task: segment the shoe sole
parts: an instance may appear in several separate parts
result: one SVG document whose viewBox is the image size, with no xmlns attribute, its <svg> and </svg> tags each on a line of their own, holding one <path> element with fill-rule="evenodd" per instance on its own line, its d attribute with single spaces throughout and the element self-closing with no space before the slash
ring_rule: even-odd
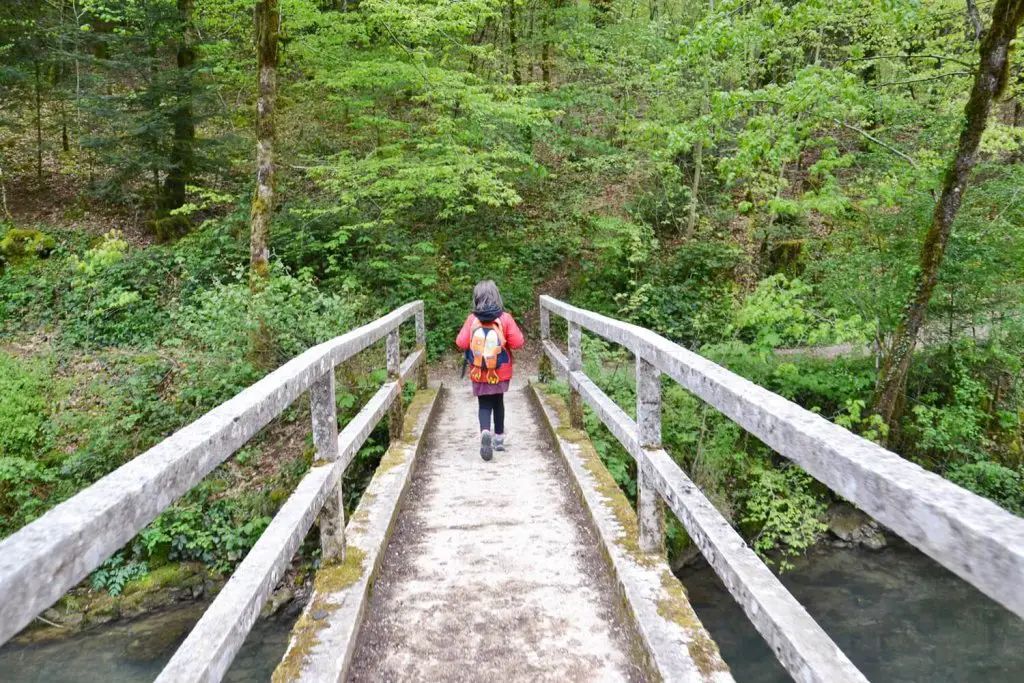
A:
<svg viewBox="0 0 1024 683">
<path fill-rule="evenodd" d="M 491 445 L 492 441 L 491 433 L 486 432 L 481 435 L 481 442 L 480 455 L 484 461 L 491 461 L 493 454 L 493 450 Z"/>
</svg>

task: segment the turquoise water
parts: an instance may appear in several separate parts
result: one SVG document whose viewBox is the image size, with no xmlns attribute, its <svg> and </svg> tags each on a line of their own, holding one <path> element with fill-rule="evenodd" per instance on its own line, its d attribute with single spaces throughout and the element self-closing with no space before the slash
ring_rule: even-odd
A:
<svg viewBox="0 0 1024 683">
<path fill-rule="evenodd" d="M 68 639 L 48 644 L 25 646 L 7 645 L 0 649 L 0 680 L 4 683 L 139 683 L 153 681 L 205 609 L 204 604 L 194 604 L 130 621 L 114 623 Z M 257 622 L 224 680 L 230 683 L 266 683 L 284 653 L 291 627 L 297 617 L 296 609 L 284 608 L 278 616 Z"/>
<path fill-rule="evenodd" d="M 878 552 L 856 549 L 833 549 L 815 554 L 781 577 L 785 585 L 872 683 L 1024 683 L 1024 622 L 907 544 L 898 542 Z M 717 642 L 738 683 L 782 683 L 791 681 L 712 571 L 706 568 L 681 575 L 696 611 Z"/>
</svg>

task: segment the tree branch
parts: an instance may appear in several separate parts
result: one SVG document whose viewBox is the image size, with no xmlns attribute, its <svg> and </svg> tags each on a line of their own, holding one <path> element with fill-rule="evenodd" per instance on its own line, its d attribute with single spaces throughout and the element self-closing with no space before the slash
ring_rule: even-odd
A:
<svg viewBox="0 0 1024 683">
<path fill-rule="evenodd" d="M 984 31 L 979 12 L 975 0 L 966 0 L 966 10 L 968 21 L 973 32 L 973 40 L 979 42 Z M 968 39 L 972 38 L 969 32 Z"/>
<path fill-rule="evenodd" d="M 842 63 L 857 61 L 869 61 L 881 59 L 931 59 L 941 61 L 947 61 L 958 64 L 973 70 L 975 65 L 954 57 L 938 55 L 895 54 L 897 55 L 879 55 L 867 57 L 852 58 L 846 58 Z"/>
<path fill-rule="evenodd" d="M 897 148 L 873 136 L 866 131 L 858 127 L 846 123 L 838 119 L 832 118 L 835 123 L 849 130 L 857 133 L 872 142 L 888 150 L 904 160 L 914 168 L 919 170 L 920 168 L 916 161 L 911 157 Z"/>
<path fill-rule="evenodd" d="M 943 78 L 954 76 L 972 76 L 974 72 L 966 71 L 957 71 L 953 72 L 948 72 L 928 77 L 917 78 L 900 81 L 893 81 L 875 84 L 873 87 L 881 87 L 901 85 L 939 80 Z"/>
</svg>

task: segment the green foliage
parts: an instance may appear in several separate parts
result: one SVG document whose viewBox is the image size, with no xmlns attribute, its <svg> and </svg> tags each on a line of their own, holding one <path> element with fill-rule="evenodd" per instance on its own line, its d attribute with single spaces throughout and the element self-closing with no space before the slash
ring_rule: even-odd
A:
<svg viewBox="0 0 1024 683">
<path fill-rule="evenodd" d="M 124 260 L 130 246 L 122 237 L 121 232 L 114 230 L 104 235 L 100 243 L 86 251 L 84 255 L 80 260 L 76 255 L 71 255 L 70 262 L 75 272 L 82 278 L 74 282 L 74 286 L 88 286 L 90 278 L 96 277 L 109 267 Z"/>
<path fill-rule="evenodd" d="M 758 287 L 742 304 L 736 313 L 733 329 L 736 337 L 750 344 L 753 351 L 762 352 L 782 346 L 816 346 L 843 343 L 865 343 L 868 338 L 868 332 L 858 315 L 847 319 L 838 318 L 836 309 L 814 311 L 809 300 L 814 288 L 798 279 L 789 280 L 784 274 L 776 274 L 758 283 Z"/>
<path fill-rule="evenodd" d="M 814 493 L 814 480 L 796 466 L 768 467 L 762 462 L 756 462 L 747 473 L 739 497 L 743 504 L 743 512 L 740 521 L 759 529 L 753 541 L 754 549 L 770 562 L 770 554 L 776 550 L 781 550 L 784 558 L 796 557 L 815 543 L 818 536 L 828 528 L 821 520 L 826 510 L 820 496 Z M 791 566 L 787 559 L 782 559 L 779 566 L 784 569 Z"/>
<path fill-rule="evenodd" d="M 197 346 L 218 354 L 237 355 L 239 349 L 244 349 L 260 327 L 269 332 L 275 346 L 275 364 L 291 358 L 314 345 L 339 335 L 355 326 L 355 313 L 360 301 L 318 291 L 310 272 L 304 271 L 297 276 L 291 275 L 276 264 L 265 287 L 257 293 L 250 292 L 246 273 L 238 271 L 232 280 L 198 292 L 191 304 L 185 307 L 175 316 L 176 328 L 183 335 L 193 340 Z"/>
<path fill-rule="evenodd" d="M 46 448 L 52 438 L 47 421 L 51 394 L 47 389 L 47 368 L 44 364 L 22 360 L 0 351 L 0 424 L 4 425 L 0 433 L 0 535 L 5 535 L 38 516 L 44 508 L 41 498 L 58 480 L 58 474 L 48 463 L 37 459 L 37 452 Z"/>
<path fill-rule="evenodd" d="M 1024 472 L 1013 470 L 999 464 L 987 461 L 958 463 L 946 472 L 946 477 L 955 483 L 967 489 L 992 500 L 1006 509 L 1018 515 L 1024 516 Z"/>
<path fill-rule="evenodd" d="M 36 363 L 23 361 L 9 354 L 0 352 L 0 422 L 5 426 L 0 435 L 0 457 L 31 457 L 42 444 L 45 438 L 44 427 L 47 413 L 46 368 Z"/>
<path fill-rule="evenodd" d="M 990 126 L 930 305 L 927 347 L 919 350 L 907 385 L 905 418 L 888 431 L 869 411 L 877 358 L 779 352 L 786 347 L 881 345 L 901 319 L 940 174 L 958 133 L 978 46 L 963 30 L 963 3 L 746 0 L 611 4 L 409 0 L 284 1 L 277 123 L 277 195 L 270 241 L 272 276 L 257 295 L 246 282 L 256 80 L 251 52 L 251 2 L 196 0 L 186 20 L 173 0 L 91 0 L 73 5 L 12 0 L 0 21 L 0 179 L 16 222 L 0 225 L 0 345 L 0 405 L 0 535 L 11 532 L 259 379 L 269 367 L 412 299 L 425 300 L 430 358 L 445 358 L 478 279 L 498 279 L 507 307 L 533 337 L 537 294 L 548 293 L 655 330 L 749 379 L 1019 512 L 1024 327 L 1016 322 L 1024 297 L 1024 174 L 1020 128 L 1001 121 Z M 811 541 L 826 493 L 682 388 L 666 382 L 663 436 L 668 451 L 764 556 L 793 557 Z M 227 572 L 247 550 L 308 464 L 306 456 L 268 468 L 263 442 L 256 443 L 154 523 L 100 581 L 113 591 L 128 568 L 188 558 Z M 632 360 L 611 344 L 585 339 L 586 371 L 630 413 L 634 402 Z M 339 371 L 339 418 L 346 422 L 382 380 L 379 364 L 359 362 Z M 635 463 L 588 411 L 585 422 L 600 456 L 628 496 L 635 495 Z M 345 504 L 352 506 L 386 446 L 380 427 L 348 468 Z M 137 234 L 143 225 L 167 238 L 193 229 L 173 245 L 151 246 Z M 169 201 L 172 174 L 187 176 L 181 206 Z M 249 353 L 255 333 L 266 334 L 266 358 Z M 193 65 L 178 65 L 186 41 L 196 49 Z M 1019 83 L 1009 84 L 1007 109 L 1024 94 Z M 182 116 L 198 126 L 189 139 Z M 673 524 L 671 542 L 686 542 Z"/>
<path fill-rule="evenodd" d="M 264 516 L 249 517 L 246 507 L 222 499 L 210 504 L 197 503 L 174 506 L 163 513 L 141 533 L 132 550 L 138 557 L 160 561 L 200 561 L 218 573 L 229 573 L 255 543 L 270 522 L 270 517 Z"/>
<path fill-rule="evenodd" d="M 91 576 L 91 585 L 94 591 L 106 590 L 113 597 L 120 595 L 127 583 L 131 581 L 143 578 L 149 573 L 148 565 L 144 562 L 126 561 L 123 555 L 119 553 L 106 560 Z"/>
</svg>

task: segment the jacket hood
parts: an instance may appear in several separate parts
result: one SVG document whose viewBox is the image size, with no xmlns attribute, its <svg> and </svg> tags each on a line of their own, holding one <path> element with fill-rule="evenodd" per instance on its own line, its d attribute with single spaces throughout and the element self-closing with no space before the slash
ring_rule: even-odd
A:
<svg viewBox="0 0 1024 683">
<path fill-rule="evenodd" d="M 478 307 L 474 309 L 473 314 L 482 322 L 492 322 L 500 317 L 503 312 L 502 308 L 493 304 Z"/>
</svg>

